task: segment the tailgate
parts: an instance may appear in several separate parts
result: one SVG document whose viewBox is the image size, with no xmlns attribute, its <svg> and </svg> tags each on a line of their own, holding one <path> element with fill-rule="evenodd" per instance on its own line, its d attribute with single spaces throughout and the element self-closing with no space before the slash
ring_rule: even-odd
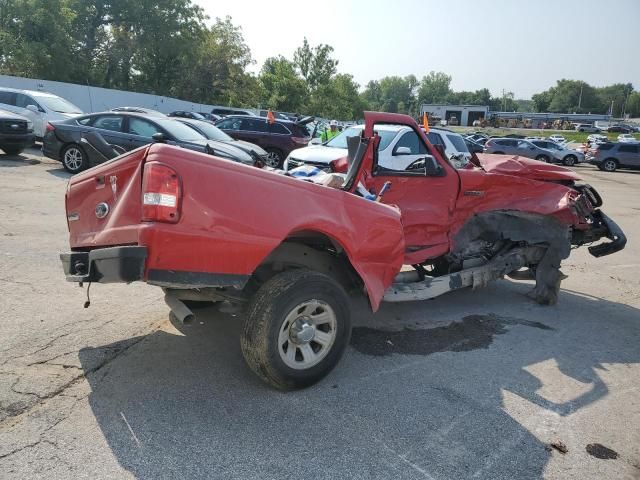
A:
<svg viewBox="0 0 640 480">
<path fill-rule="evenodd" d="M 142 169 L 149 147 L 144 147 L 78 174 L 70 179 L 65 199 L 68 225 L 70 234 L 70 245 L 72 249 L 110 246 L 117 245 L 136 244 L 138 240 L 138 230 L 141 218 L 141 195 Z"/>
</svg>

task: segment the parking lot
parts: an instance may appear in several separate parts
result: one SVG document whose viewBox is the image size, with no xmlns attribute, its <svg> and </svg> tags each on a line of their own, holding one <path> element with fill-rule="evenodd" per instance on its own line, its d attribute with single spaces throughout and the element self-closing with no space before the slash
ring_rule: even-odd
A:
<svg viewBox="0 0 640 480">
<path fill-rule="evenodd" d="M 33 150 L 16 157 L 0 156 L 0 407 L 0 468 L 2 478 L 209 478 L 266 479 L 300 478 L 461 479 L 465 478 L 640 479 L 640 249 L 640 171 L 601 172 L 589 164 L 574 168 L 604 197 L 604 209 L 624 230 L 630 242 L 622 252 L 596 260 L 580 248 L 563 264 L 564 280 L 558 306 L 542 307 L 524 297 L 531 283 L 502 280 L 484 289 L 459 291 L 425 302 L 383 305 L 376 315 L 371 314 L 364 298 L 353 298 L 356 325 L 348 351 L 338 367 L 321 383 L 302 391 L 283 393 L 268 388 L 243 363 L 238 339 L 241 313 L 222 306 L 198 310 L 195 324 L 183 327 L 170 324 L 160 289 L 143 284 L 92 286 L 90 308 L 83 309 L 87 291 L 65 281 L 57 254 L 68 249 L 63 197 L 68 176 L 58 163 Z"/>
</svg>

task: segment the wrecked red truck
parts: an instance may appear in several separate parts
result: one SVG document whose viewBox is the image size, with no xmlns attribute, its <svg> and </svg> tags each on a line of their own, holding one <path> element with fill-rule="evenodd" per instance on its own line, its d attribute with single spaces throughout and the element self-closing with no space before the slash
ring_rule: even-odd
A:
<svg viewBox="0 0 640 480">
<path fill-rule="evenodd" d="M 241 349 L 248 365 L 260 378 L 280 390 L 305 387 L 321 379 L 337 364 L 349 341 L 351 329 L 349 292 L 358 289 L 366 294 L 374 313 L 382 302 L 425 300 L 462 287 L 478 287 L 501 277 L 536 280 L 530 296 L 541 304 L 555 303 L 563 276 L 559 266 L 573 247 L 601 241 L 588 249 L 597 258 L 623 249 L 627 240 L 619 227 L 599 209 L 603 199 L 569 169 L 524 158 L 483 154 L 458 170 L 433 146 L 411 116 L 366 112 L 363 135 L 349 139 L 348 169 L 334 188 L 167 145 L 152 144 L 71 177 L 65 198 L 71 251 L 60 255 L 67 281 L 107 283 L 143 281 L 163 288 L 174 318 L 183 322 L 194 318 L 185 301 L 225 301 L 245 305 Z M 380 139 L 373 128 L 381 123 L 410 126 L 417 149 L 424 154 L 402 171 L 377 166 L 377 149 Z M 386 182 L 391 186 L 377 202 L 361 197 L 357 191 L 380 192 Z"/>
</svg>

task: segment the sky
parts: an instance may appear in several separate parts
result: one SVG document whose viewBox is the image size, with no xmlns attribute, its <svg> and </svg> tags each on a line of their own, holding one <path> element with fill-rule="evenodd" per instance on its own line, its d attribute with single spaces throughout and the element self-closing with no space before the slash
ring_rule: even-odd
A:
<svg viewBox="0 0 640 480">
<path fill-rule="evenodd" d="M 266 58 L 280 54 L 291 59 L 296 48 L 307 38 L 311 45 L 325 43 L 334 47 L 340 73 L 350 73 L 360 85 L 385 76 L 414 74 L 418 79 L 433 70 L 445 72 L 452 77 L 451 87 L 456 91 L 489 88 L 493 95 L 499 96 L 503 90 L 514 93 L 516 98 L 527 98 L 554 85 L 561 78 L 583 80 L 594 86 L 631 82 L 640 91 L 640 0 L 539 0 L 535 1 L 507 0 L 322 0 L 315 2 L 307 0 L 195 0 L 210 18 L 230 16 L 234 24 L 239 25 L 256 63 L 252 68 L 257 72 Z"/>
</svg>

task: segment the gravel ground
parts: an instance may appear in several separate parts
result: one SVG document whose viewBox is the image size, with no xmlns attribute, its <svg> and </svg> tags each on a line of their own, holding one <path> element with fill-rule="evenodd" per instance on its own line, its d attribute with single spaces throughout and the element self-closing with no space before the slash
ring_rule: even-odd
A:
<svg viewBox="0 0 640 480">
<path fill-rule="evenodd" d="M 338 368 L 318 385 L 300 392 L 282 394 L 263 385 L 243 364 L 238 341 L 240 315 L 213 308 L 198 310 L 195 325 L 178 328 L 170 323 L 160 290 L 143 284 L 93 286 L 91 308 L 82 309 L 86 291 L 64 281 L 57 254 L 68 248 L 63 199 L 67 177 L 58 163 L 42 158 L 35 149 L 19 157 L 0 156 L 0 417 L 0 470 L 3 479 L 46 478 L 179 478 L 270 479 L 301 478 L 460 479 L 465 478 L 640 479 L 640 282 L 636 274 L 640 263 L 640 172 L 603 173 L 584 165 L 576 168 L 605 198 L 605 211 L 620 224 L 630 238 L 626 251 L 596 260 L 584 249 L 575 250 L 562 269 L 567 274 L 557 307 L 541 307 L 524 298 L 528 282 L 500 281 L 482 290 L 455 292 L 427 302 L 385 306 L 373 316 L 362 299 L 354 297 L 355 327 L 352 344 Z"/>
</svg>

